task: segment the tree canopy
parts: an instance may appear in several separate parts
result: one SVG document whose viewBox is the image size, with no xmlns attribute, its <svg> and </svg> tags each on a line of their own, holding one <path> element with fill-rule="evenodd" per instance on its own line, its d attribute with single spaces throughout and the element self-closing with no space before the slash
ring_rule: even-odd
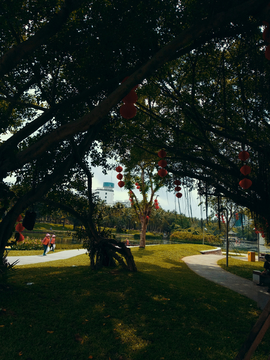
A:
<svg viewBox="0 0 270 360">
<path fill-rule="evenodd" d="M 135 2 L 129 1 L 90 1 L 83 0 L 41 1 L 21 0 L 1 4 L 0 9 L 1 38 L 0 43 L 0 119 L 1 133 L 10 135 L 8 139 L 2 138 L 0 153 L 1 198 L 3 219 L 0 225 L 0 252 L 1 254 L 12 230 L 18 214 L 45 195 L 55 183 L 62 181 L 63 175 L 69 172 L 87 152 L 95 151 L 95 141 L 109 140 L 105 129 L 119 121 L 118 110 L 120 100 L 135 86 L 156 75 L 159 69 L 163 71 L 165 80 L 168 62 L 179 61 L 187 65 L 190 57 L 197 56 L 202 60 L 204 53 L 199 49 L 218 43 L 220 48 L 228 42 L 232 44 L 249 36 L 269 17 L 268 0 L 232 1 L 222 2 L 214 0 L 204 1 L 169 1 L 163 2 L 152 0 Z M 18 184 L 27 175 L 31 180 L 28 187 L 22 189 L 19 195 L 10 191 L 6 177 L 12 174 L 17 177 Z M 198 107 L 179 106 L 186 113 L 194 113 L 198 123 L 207 118 L 205 114 L 200 114 Z M 208 86 L 207 99 L 210 110 L 211 86 Z M 253 44 L 245 43 L 247 56 Z M 159 121 L 154 128 L 159 131 Z M 181 172 L 181 164 L 178 169 L 171 170 Z M 126 75 L 130 77 L 121 84 Z M 186 91 L 187 98 L 193 95 Z M 204 158 L 202 165 L 207 168 Z"/>
</svg>

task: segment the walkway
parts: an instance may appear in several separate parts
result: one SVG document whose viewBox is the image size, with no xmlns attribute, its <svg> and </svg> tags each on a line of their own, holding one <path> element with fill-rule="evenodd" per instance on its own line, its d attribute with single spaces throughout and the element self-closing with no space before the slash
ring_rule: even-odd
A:
<svg viewBox="0 0 270 360">
<path fill-rule="evenodd" d="M 23 256 L 8 256 L 7 258 L 9 262 L 9 263 L 13 263 L 14 261 L 19 260 L 19 262 L 16 266 L 25 265 L 39 263 L 41 263 L 58 260 L 62 260 L 77 256 L 86 253 L 86 249 L 76 249 L 74 250 L 68 250 L 56 252 L 50 252 L 45 256 L 42 255 L 42 249 L 41 251 L 41 255 Z"/>
<path fill-rule="evenodd" d="M 270 299 L 270 293 L 267 292 L 267 287 L 257 286 L 254 282 L 240 277 L 236 275 L 230 273 L 222 269 L 217 263 L 220 259 L 226 257 L 222 255 L 207 254 L 203 255 L 188 256 L 182 259 L 188 266 L 188 267 L 198 275 L 211 281 L 215 283 L 228 288 L 257 302 L 258 305 L 262 310 Z"/>
</svg>

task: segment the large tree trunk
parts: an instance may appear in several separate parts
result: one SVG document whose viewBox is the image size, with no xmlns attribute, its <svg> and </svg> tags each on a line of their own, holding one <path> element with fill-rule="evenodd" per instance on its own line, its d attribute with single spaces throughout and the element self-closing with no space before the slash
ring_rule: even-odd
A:
<svg viewBox="0 0 270 360">
<path fill-rule="evenodd" d="M 112 266 L 112 267 L 116 266 L 116 261 L 125 269 L 133 272 L 137 271 L 133 256 L 130 249 L 126 247 L 125 243 L 112 239 L 99 237 L 97 238 L 91 237 L 88 242 L 87 248 L 89 253 L 90 261 L 90 265 L 93 270 L 98 269 L 104 266 Z"/>
</svg>

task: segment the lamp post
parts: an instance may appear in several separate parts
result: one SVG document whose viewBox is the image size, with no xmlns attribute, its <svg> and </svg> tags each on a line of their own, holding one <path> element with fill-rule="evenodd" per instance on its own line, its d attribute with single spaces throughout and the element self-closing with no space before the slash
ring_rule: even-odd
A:
<svg viewBox="0 0 270 360">
<path fill-rule="evenodd" d="M 226 212 L 226 267 L 228 267 L 228 259 L 229 249 L 228 232 L 228 212 L 227 208 L 223 207 L 219 209 L 219 213 L 225 210 Z"/>
<path fill-rule="evenodd" d="M 204 243 L 204 231 L 208 231 L 206 230 L 208 229 L 203 227 L 203 245 Z"/>
</svg>

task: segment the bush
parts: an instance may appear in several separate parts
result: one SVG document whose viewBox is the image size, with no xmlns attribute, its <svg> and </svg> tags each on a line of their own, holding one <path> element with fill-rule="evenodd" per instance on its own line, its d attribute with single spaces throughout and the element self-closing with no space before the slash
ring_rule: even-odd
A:
<svg viewBox="0 0 270 360">
<path fill-rule="evenodd" d="M 162 239 L 163 237 L 163 235 L 162 234 L 146 233 L 146 240 L 156 239 L 159 238 L 157 239 Z M 136 233 L 138 234 L 134 234 L 134 240 L 139 240 L 140 238 L 140 234 Z"/>
<path fill-rule="evenodd" d="M 23 242 L 17 242 L 17 244 L 16 245 L 12 245 L 12 250 L 42 250 L 43 248 L 42 242 L 41 239 L 31 238 L 27 237 L 25 237 Z M 11 241 L 13 240 L 15 239 L 11 239 Z"/>
<path fill-rule="evenodd" d="M 195 234 L 188 231 L 177 231 L 173 233 L 172 233 L 170 237 L 170 240 L 173 241 L 185 241 L 195 243 L 202 243 L 203 241 L 203 234 Z M 205 243 L 214 244 L 218 244 L 221 242 L 219 236 L 217 236 L 210 234 L 205 234 L 204 237 L 204 241 Z"/>
</svg>

